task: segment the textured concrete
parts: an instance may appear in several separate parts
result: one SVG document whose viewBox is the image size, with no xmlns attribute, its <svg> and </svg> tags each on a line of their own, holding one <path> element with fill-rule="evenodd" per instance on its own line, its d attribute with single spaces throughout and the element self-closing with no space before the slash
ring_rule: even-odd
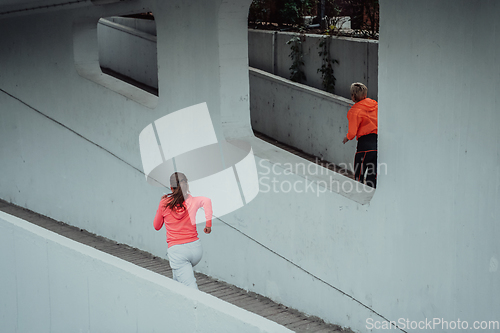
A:
<svg viewBox="0 0 500 333">
<path fill-rule="evenodd" d="M 307 316 L 297 311 L 276 303 L 265 297 L 236 287 L 224 282 L 219 281 L 201 273 L 195 273 L 200 290 L 247 310 L 280 324 L 296 332 L 345 332 L 339 326 L 328 324 L 318 318 Z M 54 220 L 10 203 L 0 199 L 0 210 L 23 219 L 51 231 L 119 258 L 167 277 L 172 278 L 172 272 L 167 260 L 124 244 L 118 243 L 76 227 Z"/>
<path fill-rule="evenodd" d="M 1 332 L 36 332 L 41 333 L 96 332 L 194 332 L 289 333 L 293 331 L 275 322 L 231 304 L 211 295 L 187 287 L 137 264 L 143 261 L 145 267 L 158 266 L 135 253 L 124 260 L 94 248 L 99 242 L 85 240 L 90 247 L 0 210 L 0 294 L 2 298 L 0 305 Z M 75 231 L 79 239 L 80 230 L 71 230 L 57 226 L 56 230 L 68 235 Z"/>
<path fill-rule="evenodd" d="M 367 319 L 382 320 L 441 318 L 448 320 L 496 320 L 500 312 L 498 263 L 500 254 L 499 134 L 500 115 L 498 111 L 500 26 L 500 2 L 487 0 L 391 1 L 381 1 L 379 92 L 379 135 L 380 161 L 389 167 L 380 174 L 379 185 L 369 204 L 362 205 L 336 193 L 304 192 L 304 185 L 318 185 L 298 174 L 284 174 L 285 162 L 295 163 L 294 158 L 267 144 L 251 142 L 260 165 L 273 168 L 278 174 L 267 175 L 285 187 L 296 184 L 298 191 L 263 191 L 248 205 L 221 220 L 215 219 L 211 235 L 201 235 L 206 255 L 196 269 L 204 273 L 332 322 L 364 332 Z M 101 7 L 79 2 L 87 8 L 56 13 L 57 7 L 10 17 L 7 13 L 0 21 L 2 32 L 0 114 L 0 150 L 1 162 L 0 197 L 21 206 L 159 256 L 164 255 L 165 233 L 154 233 L 150 225 L 163 190 L 150 188 L 141 173 L 137 139 L 140 130 L 157 118 L 187 106 L 207 101 L 217 129 L 243 135 L 250 132 L 248 105 L 248 71 L 246 55 L 246 15 L 250 1 L 215 2 L 151 1 L 137 0 Z M 158 20 L 159 96 L 157 109 L 152 110 L 83 78 L 75 71 L 73 26 L 78 18 L 117 15 L 150 6 Z M 59 123 L 50 121 L 35 110 L 45 113 Z"/>
<path fill-rule="evenodd" d="M 377 99 L 378 93 L 378 41 L 355 38 L 331 36 L 330 49 L 331 58 L 339 62 L 333 66 L 336 80 L 335 93 L 349 99 L 350 95 L 349 87 L 352 82 L 364 82 L 369 88 L 368 97 Z M 299 35 L 296 33 L 263 31 L 250 29 L 248 33 L 249 47 L 249 65 L 284 78 L 290 78 L 290 68 L 292 61 L 289 55 L 291 51 L 290 46 L 287 42 L 292 38 Z M 325 36 L 312 34 L 303 34 L 302 40 L 304 66 L 302 68 L 306 76 L 306 84 L 319 89 L 323 89 L 321 74 L 316 71 L 322 66 L 322 57 L 318 54 L 321 49 L 319 45 Z"/>
<path fill-rule="evenodd" d="M 254 68 L 250 68 L 249 75 L 250 80 L 251 116 L 253 129 L 263 133 L 280 141 L 326 160 L 353 171 L 353 159 L 356 149 L 356 140 L 352 140 L 345 144 L 341 143 L 348 131 L 347 112 L 354 103 L 350 100 L 303 84 L 299 84 L 283 78 Z"/>
</svg>

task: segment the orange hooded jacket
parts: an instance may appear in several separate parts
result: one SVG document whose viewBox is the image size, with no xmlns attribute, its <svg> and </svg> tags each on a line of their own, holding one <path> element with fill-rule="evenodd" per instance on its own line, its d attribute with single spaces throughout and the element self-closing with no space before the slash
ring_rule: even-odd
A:
<svg viewBox="0 0 500 333">
<path fill-rule="evenodd" d="M 348 112 L 347 115 L 349 125 L 348 126 L 348 130 L 347 137 L 350 141 L 356 137 L 358 138 L 362 136 L 373 133 L 377 134 L 378 130 L 378 104 L 374 99 L 366 98 L 354 104 Z"/>
</svg>

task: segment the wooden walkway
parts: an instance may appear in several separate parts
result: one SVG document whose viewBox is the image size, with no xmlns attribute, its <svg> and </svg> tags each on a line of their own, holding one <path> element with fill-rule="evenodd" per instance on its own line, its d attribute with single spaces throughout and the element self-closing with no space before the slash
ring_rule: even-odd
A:
<svg viewBox="0 0 500 333">
<path fill-rule="evenodd" d="M 278 323 L 298 333 L 307 332 L 323 333 L 344 332 L 353 332 L 349 330 L 344 330 L 339 326 L 326 323 L 321 319 L 304 315 L 298 311 L 276 303 L 265 297 L 252 292 L 248 292 L 242 289 L 221 281 L 216 280 L 201 273 L 195 273 L 200 290 L 228 302 Z M 168 261 L 124 244 L 121 244 L 70 225 L 52 219 L 4 201 L 0 199 L 0 210 L 23 219 L 44 228 L 81 243 L 92 247 L 162 275 L 172 278 L 172 273 Z"/>
</svg>

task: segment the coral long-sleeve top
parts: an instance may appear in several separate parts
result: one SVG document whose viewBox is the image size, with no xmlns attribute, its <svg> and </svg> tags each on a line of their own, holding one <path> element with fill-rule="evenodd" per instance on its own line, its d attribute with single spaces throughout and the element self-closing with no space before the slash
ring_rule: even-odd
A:
<svg viewBox="0 0 500 333">
<path fill-rule="evenodd" d="M 366 98 L 354 104 L 348 112 L 347 116 L 349 124 L 348 125 L 348 130 L 347 137 L 350 141 L 356 137 L 358 138 L 362 136 L 373 133 L 377 134 L 378 130 L 378 104 L 374 99 Z"/>
<path fill-rule="evenodd" d="M 198 240 L 198 234 L 196 228 L 196 213 L 202 206 L 205 212 L 206 224 L 207 228 L 212 226 L 212 208 L 211 199 L 204 197 L 193 197 L 189 194 L 185 201 L 184 206 L 173 209 L 166 208 L 165 205 L 169 202 L 170 198 L 162 198 L 154 220 L 154 228 L 159 231 L 165 224 L 168 247 L 175 245 L 188 243 Z"/>
</svg>

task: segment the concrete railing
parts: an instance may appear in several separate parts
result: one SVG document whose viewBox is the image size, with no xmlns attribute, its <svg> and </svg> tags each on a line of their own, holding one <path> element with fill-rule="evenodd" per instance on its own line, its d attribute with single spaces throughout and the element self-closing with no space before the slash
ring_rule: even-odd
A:
<svg viewBox="0 0 500 333">
<path fill-rule="evenodd" d="M 106 17 L 104 20 L 134 29 L 153 36 L 156 36 L 157 31 L 156 27 L 156 23 L 154 20 L 133 18 L 127 17 L 114 16 L 110 17 Z"/>
<path fill-rule="evenodd" d="M 343 37 L 332 37 L 330 47 L 331 58 L 338 60 L 338 64 L 334 65 L 334 74 L 336 78 L 335 93 L 346 98 L 350 98 L 350 85 L 354 82 L 364 82 L 368 87 L 368 97 L 377 99 L 378 93 L 378 41 Z M 297 33 L 263 31 L 250 29 L 248 34 L 249 44 L 249 66 L 289 79 L 290 75 L 290 68 L 292 61 L 290 57 L 290 45 L 286 44 L 291 38 L 298 35 Z M 322 58 L 317 54 L 320 50 L 319 44 L 324 36 L 320 35 L 306 34 L 303 43 L 303 59 L 305 64 L 303 68 L 307 79 L 306 84 L 319 89 L 323 89 L 321 74 L 316 71 L 322 66 Z"/>
<path fill-rule="evenodd" d="M 253 128 L 275 139 L 345 168 L 352 170 L 352 163 L 355 152 L 355 141 L 350 141 L 344 145 L 342 141 L 348 130 L 347 112 L 353 103 L 349 100 L 302 84 L 298 84 L 293 82 L 257 69 L 250 69 L 250 77 L 251 119 Z"/>
<path fill-rule="evenodd" d="M 0 312 L 2 332 L 176 332 L 292 332 L 282 326 L 202 292 L 184 286 L 170 279 L 61 236 L 6 213 L 0 212 L 0 264 L 2 268 L 0 275 L 0 293 L 2 297 Z"/>
</svg>

